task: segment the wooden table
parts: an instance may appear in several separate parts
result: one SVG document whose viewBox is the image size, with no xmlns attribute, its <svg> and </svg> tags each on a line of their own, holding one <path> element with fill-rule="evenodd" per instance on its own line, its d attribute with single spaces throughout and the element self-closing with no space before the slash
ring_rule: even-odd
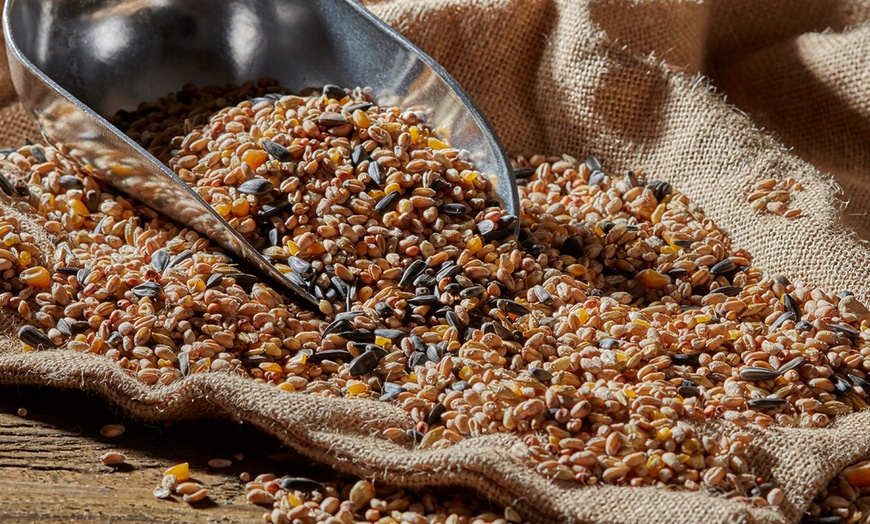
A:
<svg viewBox="0 0 870 524">
<path fill-rule="evenodd" d="M 119 523 L 163 523 L 206 522 L 225 523 L 262 522 L 263 508 L 247 504 L 238 474 L 245 470 L 254 475 L 264 472 L 318 477 L 304 462 L 271 439 L 248 427 L 225 421 L 210 421 L 180 424 L 173 427 L 146 425 L 126 420 L 99 398 L 77 391 L 28 388 L 0 388 L 0 523 L 92 522 Z M 192 477 L 210 487 L 210 498 L 192 506 L 179 500 L 159 500 L 151 493 L 159 483 L 166 468 L 181 462 L 190 462 Z M 246 459 L 224 470 L 209 470 L 206 463 L 213 458 L 230 458 L 241 451 Z M 102 465 L 100 458 L 106 451 L 119 451 L 127 456 L 127 465 L 117 469 Z M 122 436 L 110 439 L 100 436 L 101 426 L 122 422 L 127 430 Z M 25 418 L 16 414 L 21 407 L 28 409 Z"/>
</svg>

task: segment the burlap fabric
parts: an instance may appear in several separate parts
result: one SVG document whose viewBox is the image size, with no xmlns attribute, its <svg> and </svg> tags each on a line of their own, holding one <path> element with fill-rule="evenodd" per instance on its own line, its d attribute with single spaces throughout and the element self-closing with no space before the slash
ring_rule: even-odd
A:
<svg viewBox="0 0 870 524">
<path fill-rule="evenodd" d="M 866 303 L 870 297 L 870 250 L 859 237 L 870 238 L 870 60 L 870 1 L 721 0 L 717 1 L 637 0 L 391 0 L 369 2 L 372 9 L 444 64 L 483 108 L 511 152 L 595 154 L 613 171 L 633 169 L 670 182 L 701 205 L 761 267 L 835 291 L 850 289 Z M 820 489 L 846 465 L 870 454 L 870 413 L 851 414 L 824 430 L 760 429 L 748 455 L 754 472 L 784 488 L 787 500 L 779 512 L 697 494 L 613 486 L 587 487 L 547 481 L 510 457 L 514 436 L 474 437 L 443 451 L 414 451 L 374 436 L 387 426 L 411 427 L 411 420 L 397 407 L 368 402 L 321 399 L 286 393 L 236 377 L 215 374 L 195 375 L 162 390 L 143 386 L 100 357 L 59 351 L 20 355 L 12 342 L 0 354 L 0 383 L 41 384 L 98 391 L 134 416 L 151 420 L 223 416 L 256 425 L 306 456 L 344 471 L 406 486 L 455 485 L 472 487 L 501 504 L 511 504 L 533 522 L 796 522 Z M 745 198 L 756 180 L 791 176 L 805 186 L 792 205 L 805 212 L 797 221 L 753 213 Z M 19 144 L 23 135 L 37 136 L 5 83 L 0 94 L 10 104 L 0 111 L 0 143 Z M 713 434 L 735 432 L 734 426 L 714 421 L 702 429 Z"/>
</svg>

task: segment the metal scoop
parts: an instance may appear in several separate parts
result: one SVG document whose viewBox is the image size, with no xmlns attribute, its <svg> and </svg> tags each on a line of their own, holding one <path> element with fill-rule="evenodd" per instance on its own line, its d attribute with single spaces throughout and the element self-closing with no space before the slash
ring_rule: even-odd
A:
<svg viewBox="0 0 870 524">
<path fill-rule="evenodd" d="M 112 186 L 215 241 L 284 288 L 317 305 L 317 300 L 305 289 L 287 279 L 169 169 L 107 121 L 106 117 L 180 89 L 185 84 L 239 83 L 267 76 L 294 90 L 329 84 L 372 87 L 378 103 L 402 106 L 424 105 L 432 109 L 432 121 L 449 131 L 452 146 L 466 150 L 481 172 L 492 174 L 496 192 L 504 208 L 518 217 L 519 205 L 516 180 L 500 142 L 476 106 L 441 66 L 354 0 L 7 0 L 3 13 L 3 26 L 12 79 L 22 103 L 30 110 L 49 142 L 66 145 L 71 155 Z"/>
</svg>

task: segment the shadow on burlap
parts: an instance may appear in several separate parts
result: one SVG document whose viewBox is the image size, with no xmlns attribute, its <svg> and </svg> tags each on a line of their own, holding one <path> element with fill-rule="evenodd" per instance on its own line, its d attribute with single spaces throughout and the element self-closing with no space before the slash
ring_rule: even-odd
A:
<svg viewBox="0 0 870 524">
<path fill-rule="evenodd" d="M 383 0 L 369 2 L 372 9 L 444 64 L 481 106 L 511 152 L 596 154 L 611 171 L 633 169 L 672 183 L 696 202 L 731 235 L 735 245 L 750 250 L 757 266 L 833 290 L 850 289 L 866 303 L 870 297 L 870 251 L 858 236 L 869 238 L 870 173 L 870 2 L 729 0 L 700 2 L 669 0 Z M 165 388 L 143 386 L 102 357 L 57 351 L 21 355 L 15 340 L 0 338 L 0 384 L 43 384 L 98 392 L 134 416 L 148 420 L 174 420 L 218 416 L 248 422 L 277 437 L 299 453 L 347 472 L 402 486 L 451 485 L 472 487 L 501 504 L 511 504 L 532 522 L 796 522 L 822 487 L 845 466 L 870 455 L 870 412 L 844 416 L 828 429 L 759 428 L 748 455 L 753 473 L 779 485 L 787 495 L 782 510 L 757 509 L 719 498 L 656 489 L 608 486 L 586 487 L 548 481 L 510 457 L 515 436 L 472 437 L 446 450 L 414 451 L 376 436 L 384 428 L 414 426 L 402 409 L 381 403 L 320 398 L 287 393 L 237 377 L 217 374 L 194 375 Z M 753 213 L 745 197 L 758 179 L 793 177 L 805 187 L 792 204 L 805 214 L 796 221 Z M 0 85 L 0 98 L 12 103 L 0 111 L 0 143 L 18 145 L 23 137 L 37 135 L 6 83 Z M 703 432 L 732 434 L 738 429 L 723 422 L 709 422 Z M 711 88 L 711 83 L 742 110 L 736 110 Z M 19 320 L 10 317 L 0 320 L 7 328 Z"/>
</svg>

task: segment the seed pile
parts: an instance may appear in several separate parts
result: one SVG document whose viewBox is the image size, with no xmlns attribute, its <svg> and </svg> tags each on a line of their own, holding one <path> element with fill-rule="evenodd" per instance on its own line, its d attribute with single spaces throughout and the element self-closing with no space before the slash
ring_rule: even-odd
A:
<svg viewBox="0 0 870 524">
<path fill-rule="evenodd" d="M 832 480 L 828 485 L 814 500 L 802 522 L 817 524 L 853 524 L 867 522 L 870 517 L 870 461 L 862 461 L 848 467 Z"/>
<path fill-rule="evenodd" d="M 264 520 L 274 524 L 307 523 L 322 522 L 332 524 L 342 524 L 354 522 L 365 522 L 423 524 L 502 524 L 523 522 L 521 516 L 510 506 L 497 512 L 488 508 L 481 508 L 478 501 L 459 495 L 446 497 L 436 496 L 429 492 L 420 492 L 383 486 L 376 487 L 366 480 L 322 483 L 310 479 L 285 476 L 280 478 L 273 474 L 261 474 L 246 483 L 246 498 L 249 503 L 262 506 L 270 511 L 264 515 Z"/>
<path fill-rule="evenodd" d="M 789 177 L 783 181 L 777 181 L 773 179 L 766 179 L 759 182 L 754 186 L 754 190 L 748 197 L 748 202 L 752 203 L 752 208 L 756 211 L 765 212 L 791 219 L 798 218 L 802 215 L 802 211 L 798 209 L 790 209 L 790 205 L 792 197 L 792 193 L 803 191 L 803 185 Z"/>
<path fill-rule="evenodd" d="M 27 199 L 58 235 L 58 246 L 50 263 L 51 286 L 23 289 L 35 297 L 37 331 L 58 347 L 101 353 L 147 384 L 168 384 L 194 372 L 233 372 L 286 390 L 340 398 L 371 398 L 400 405 L 418 424 L 410 431 L 393 427 L 384 436 L 424 448 L 443 448 L 467 436 L 508 431 L 525 435 L 513 452 L 550 478 L 572 479 L 583 484 L 663 485 L 777 505 L 783 492 L 756 476 L 746 458 L 750 433 L 719 439 L 699 433 L 694 422 L 722 418 L 738 425 L 825 427 L 835 415 L 867 407 L 868 310 L 847 291 L 834 296 L 752 267 L 748 253 L 730 248 L 727 237 L 700 209 L 666 182 L 647 180 L 642 174 L 608 175 L 595 158 L 580 162 L 571 157 L 518 157 L 514 168 L 520 183 L 522 216 L 513 218 L 486 205 L 484 177 L 475 175 L 473 189 L 454 177 L 441 160 L 426 161 L 423 172 L 408 170 L 416 160 L 378 142 L 365 152 L 379 163 L 388 153 L 399 165 L 390 165 L 386 176 L 399 181 L 402 201 L 433 179 L 446 180 L 431 197 L 436 221 L 427 223 L 414 206 L 396 212 L 396 223 L 375 212 L 351 227 L 344 204 L 329 204 L 313 217 L 309 208 L 286 217 L 276 262 L 322 289 L 322 314 L 303 311 L 239 268 L 199 234 L 180 227 L 101 186 L 50 148 L 40 163 L 33 146 L 23 146 L 5 159 L 25 173 L 10 182 L 30 188 Z M 169 165 L 179 165 L 186 138 L 210 121 L 208 106 L 223 115 L 224 132 L 257 134 L 253 131 L 226 131 L 230 114 L 269 130 L 281 113 L 273 109 L 288 99 L 242 100 L 222 112 L 214 107 L 231 103 L 215 94 L 197 92 L 166 98 L 164 109 L 143 106 L 149 120 L 187 111 L 201 116 L 178 129 L 142 131 L 169 145 Z M 361 160 L 340 183 L 316 170 L 302 195 L 303 206 L 318 208 L 331 188 L 362 185 L 380 203 L 387 194 L 369 179 Z M 336 139 L 317 123 L 321 109 L 342 110 L 360 91 L 292 96 L 296 117 L 317 127 L 317 142 Z M 275 138 L 288 146 L 304 134 L 309 141 L 298 162 L 279 162 L 268 198 L 317 150 L 303 123 Z M 352 228 L 365 249 L 339 254 L 339 243 L 318 230 L 335 222 Z M 365 112 L 370 122 L 395 117 L 395 127 L 383 127 L 394 145 L 414 125 L 403 122 L 401 110 L 353 109 Z M 352 166 L 355 147 L 336 146 L 336 158 L 322 156 L 317 170 Z M 444 202 L 463 203 L 468 214 L 442 217 Z M 272 179 L 267 159 L 254 173 L 254 179 Z M 242 146 L 226 149 L 244 171 Z M 269 202 L 243 197 L 250 204 L 247 217 Z M 520 237 L 506 236 L 511 220 L 520 220 Z M 449 150 L 416 143 L 425 156 Z M 215 186 L 235 200 L 235 182 Z M 299 237 L 311 232 L 314 243 L 300 248 Z M 260 103 L 261 121 L 245 113 Z M 41 347 L 24 335 L 25 350 Z M 208 165 L 194 179 L 210 179 Z M 248 91 L 262 93 L 263 85 L 249 85 Z M 208 139 L 202 152 L 225 133 Z M 265 134 L 249 141 L 263 146 Z"/>
</svg>

